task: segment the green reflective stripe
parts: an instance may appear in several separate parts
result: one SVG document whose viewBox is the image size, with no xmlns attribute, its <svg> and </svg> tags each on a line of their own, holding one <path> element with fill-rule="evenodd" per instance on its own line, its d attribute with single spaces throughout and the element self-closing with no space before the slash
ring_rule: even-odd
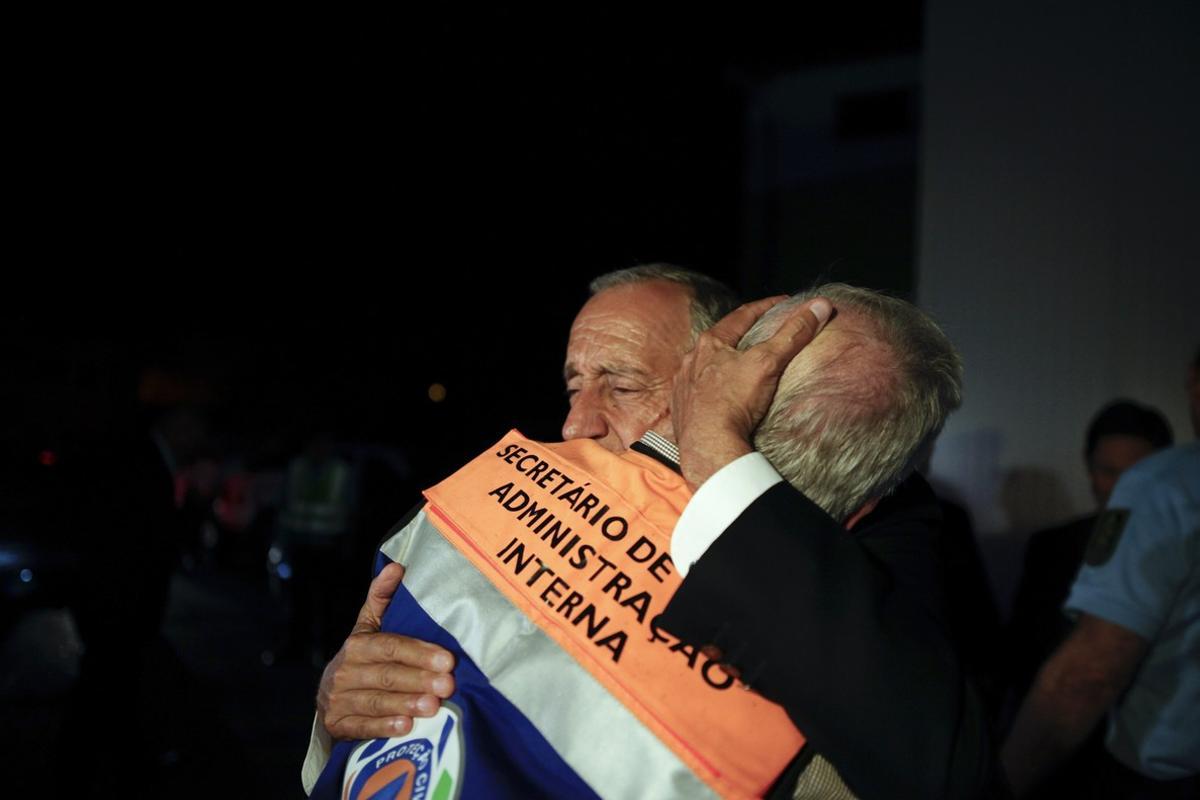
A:
<svg viewBox="0 0 1200 800">
<path fill-rule="evenodd" d="M 454 782 L 448 771 L 444 770 L 438 780 L 438 782 L 432 794 L 431 800 L 447 800 L 450 798 Z"/>
</svg>

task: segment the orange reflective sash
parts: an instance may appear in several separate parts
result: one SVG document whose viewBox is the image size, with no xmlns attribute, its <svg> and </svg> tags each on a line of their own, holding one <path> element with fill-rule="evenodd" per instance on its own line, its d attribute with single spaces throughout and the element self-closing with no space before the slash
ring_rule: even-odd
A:
<svg viewBox="0 0 1200 800">
<path fill-rule="evenodd" d="M 681 583 L 669 556 L 670 534 L 690 494 L 681 476 L 655 460 L 632 452 L 616 457 L 588 439 L 550 445 L 532 442 L 514 430 L 488 451 L 427 492 L 429 517 L 438 530 L 520 610 L 560 645 L 717 792 L 729 798 L 763 795 L 805 742 L 782 708 L 739 686 L 704 655 L 656 627 L 654 621 Z"/>
</svg>

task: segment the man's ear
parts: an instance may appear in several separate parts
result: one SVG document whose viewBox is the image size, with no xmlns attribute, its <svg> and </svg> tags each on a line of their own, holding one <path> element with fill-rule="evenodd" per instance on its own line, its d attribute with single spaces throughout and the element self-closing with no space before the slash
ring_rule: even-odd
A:
<svg viewBox="0 0 1200 800">
<path fill-rule="evenodd" d="M 869 500 L 857 511 L 847 519 L 844 525 L 846 530 L 850 530 L 863 518 L 876 508 L 881 498 L 874 498 Z"/>
</svg>

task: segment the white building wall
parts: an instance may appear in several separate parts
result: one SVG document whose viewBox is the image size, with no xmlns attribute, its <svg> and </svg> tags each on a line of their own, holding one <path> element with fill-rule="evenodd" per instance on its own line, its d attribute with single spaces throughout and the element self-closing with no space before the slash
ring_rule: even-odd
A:
<svg viewBox="0 0 1200 800">
<path fill-rule="evenodd" d="M 941 320 L 967 360 L 966 400 L 947 427 L 934 459 L 934 477 L 953 487 L 971 508 L 1006 604 L 1026 533 L 1092 508 L 1081 460 L 1082 437 L 1089 418 L 1104 402 L 1121 395 L 1156 406 L 1168 416 L 1178 441 L 1192 437 L 1183 389 L 1186 365 L 1200 344 L 1200 4 L 1193 2 L 1140 3 L 1105 0 L 984 5 L 947 0 L 927 0 L 917 279 L 919 301 Z"/>
</svg>

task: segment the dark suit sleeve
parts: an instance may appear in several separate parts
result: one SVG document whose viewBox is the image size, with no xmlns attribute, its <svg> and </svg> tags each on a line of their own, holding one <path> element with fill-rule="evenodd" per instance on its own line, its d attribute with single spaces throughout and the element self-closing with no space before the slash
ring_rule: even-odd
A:
<svg viewBox="0 0 1200 800">
<path fill-rule="evenodd" d="M 982 705 L 969 686 L 937 612 L 940 602 L 931 544 L 940 513 L 925 482 L 915 477 L 850 534 L 794 488 L 780 483 L 750 505 L 695 564 L 658 622 L 665 630 L 696 645 L 715 644 L 750 686 L 784 707 L 811 744 L 835 766 L 849 787 L 862 797 L 959 798 L 1001 793 Z"/>
</svg>

